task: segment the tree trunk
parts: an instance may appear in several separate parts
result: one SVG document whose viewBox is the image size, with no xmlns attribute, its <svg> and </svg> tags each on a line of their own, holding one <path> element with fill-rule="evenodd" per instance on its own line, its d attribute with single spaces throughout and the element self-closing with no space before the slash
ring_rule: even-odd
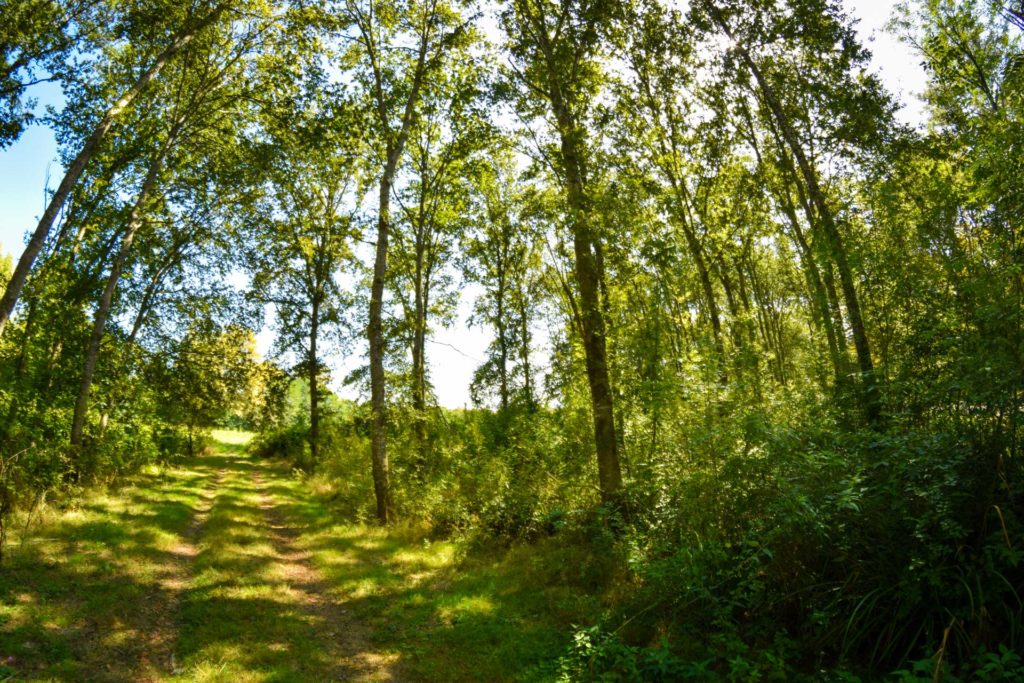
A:
<svg viewBox="0 0 1024 683">
<path fill-rule="evenodd" d="M 179 122 L 152 161 L 131 213 L 128 225 L 123 235 L 119 249 L 111 266 L 107 281 L 94 316 L 93 328 L 87 349 L 79 391 L 75 406 L 70 440 L 71 446 L 80 446 L 82 439 L 92 384 L 107 320 L 119 278 L 129 255 L 134 238 L 143 221 L 144 206 L 156 185 L 165 155 L 173 144 L 180 126 Z"/>
<path fill-rule="evenodd" d="M 425 427 L 426 397 L 425 345 L 428 303 L 428 284 L 424 264 L 426 249 L 422 212 L 420 218 L 421 223 L 417 230 L 415 265 L 413 334 L 412 339 L 412 389 L 413 425 L 417 451 L 416 459 L 418 472 L 422 475 L 422 468 L 425 463 L 426 431 Z"/>
<path fill-rule="evenodd" d="M 383 297 L 387 263 L 390 197 L 393 167 L 397 161 L 397 155 L 389 148 L 388 167 L 380 180 L 378 226 L 368 325 L 371 390 L 371 447 L 372 467 L 378 522 L 386 525 L 393 516 L 389 482 L 389 466 L 386 446 L 386 409 L 383 330 L 382 325 Z"/>
<path fill-rule="evenodd" d="M 529 318 L 527 297 L 525 292 L 521 292 L 519 300 L 520 350 L 520 360 L 523 371 L 523 382 L 524 398 L 528 409 L 532 411 L 536 406 L 532 381 L 532 371 L 529 357 L 530 351 Z"/>
<path fill-rule="evenodd" d="M 497 339 L 499 346 L 499 381 L 500 407 L 502 411 L 507 411 L 509 403 L 508 359 L 509 355 L 508 327 L 506 319 L 506 309 L 507 285 L 505 276 L 507 252 L 500 255 L 497 261 L 497 282 L 496 301 L 497 323 Z M 507 233 L 502 235 L 503 241 L 507 241 L 510 237 Z"/>
<path fill-rule="evenodd" d="M 715 365 L 719 384 L 724 387 L 728 382 L 728 375 L 725 369 L 726 358 L 720 312 L 710 276 L 710 272 L 704 257 L 703 250 L 700 243 L 687 220 L 681 217 L 680 222 L 687 245 L 697 267 L 701 288 L 706 304 L 712 328 L 714 345 L 716 353 Z"/>
<path fill-rule="evenodd" d="M 15 269 L 0 301 L 0 338 L 16 305 L 35 260 L 43 246 L 57 216 L 86 166 L 97 150 L 116 119 L 138 96 L 172 58 L 190 42 L 198 32 L 214 22 L 227 6 L 222 3 L 200 22 L 177 38 L 158 56 L 154 62 L 135 82 L 105 113 L 71 164 L 44 212 Z"/>
<path fill-rule="evenodd" d="M 310 442 L 312 466 L 316 465 L 319 461 L 319 409 L 318 374 L 317 346 L 319 322 L 319 315 L 320 301 L 318 296 L 314 296 L 312 304 L 309 351 L 308 355 L 310 395 Z"/>
<path fill-rule="evenodd" d="M 625 421 L 622 412 L 622 402 L 618 400 L 621 396 L 617 388 L 617 380 L 615 373 L 617 366 L 616 349 L 613 344 L 606 352 L 606 362 L 608 367 L 610 392 L 613 399 L 613 420 L 616 427 L 615 432 L 617 453 L 620 460 L 624 460 L 628 457 L 625 445 Z M 610 307 L 610 297 L 607 285 L 603 246 L 599 238 L 595 237 L 593 241 L 593 250 L 597 272 L 600 304 L 607 338 L 613 319 Z"/>
<path fill-rule="evenodd" d="M 379 123 L 386 131 L 387 143 L 384 169 L 380 182 L 378 228 L 367 332 L 369 346 L 371 390 L 371 456 L 378 522 L 386 525 L 393 517 L 393 508 L 390 491 L 386 436 L 386 393 L 384 366 L 384 346 L 382 321 L 384 284 L 386 275 L 390 220 L 390 193 L 395 172 L 414 120 L 421 87 L 427 67 L 427 55 L 433 23 L 436 16 L 436 5 L 424 19 L 411 87 L 404 106 L 401 127 L 397 132 L 391 130 L 385 100 L 382 74 L 378 64 L 377 48 L 369 36 L 372 30 L 358 17 L 364 45 L 369 53 L 374 73 L 375 93 Z"/>
<path fill-rule="evenodd" d="M 613 501 L 621 486 L 621 478 L 613 401 L 610 383 L 605 333 L 605 323 L 600 304 L 599 279 L 594 250 L 594 238 L 591 228 L 575 122 L 556 96 L 553 102 L 560 129 L 561 147 L 573 240 L 576 282 L 579 289 L 580 314 L 588 380 L 591 396 L 601 498 L 606 502 Z"/>
<path fill-rule="evenodd" d="M 787 217 L 792 230 L 792 237 L 798 248 L 801 260 L 812 297 L 816 305 L 817 315 L 813 317 L 819 321 L 825 332 L 831 360 L 833 366 L 836 388 L 841 391 L 846 382 L 847 362 L 845 339 L 842 327 L 836 328 L 836 308 L 831 301 L 820 270 L 802 230 L 794 207 L 788 197 L 783 202 L 783 212 Z M 839 312 L 839 321 L 841 325 L 841 312 Z"/>
<path fill-rule="evenodd" d="M 169 261 L 160 266 L 148 283 L 128 337 L 125 341 L 125 347 L 129 353 L 140 331 L 153 304 L 158 289 L 164 277 L 171 268 L 179 262 L 180 254 L 175 247 Z M 121 402 L 124 386 L 119 376 L 101 417 L 101 437 L 109 423 L 109 418 Z"/>
<path fill-rule="evenodd" d="M 577 124 L 572 93 L 564 93 L 565 78 L 571 78 L 556 58 L 558 35 L 550 35 L 539 5 L 536 13 L 528 7 L 524 7 L 543 56 L 547 89 L 545 93 L 556 122 L 569 216 L 569 224 L 573 237 L 574 272 L 579 295 L 577 322 L 582 336 L 592 408 L 600 494 L 604 502 L 615 502 L 622 483 L 617 441 L 613 395 L 611 389 L 605 333 L 605 322 L 601 307 L 600 280 L 595 251 L 597 240 L 591 224 L 589 203 L 586 194 L 582 131 Z M 571 291 L 565 286 L 567 298 L 575 306 Z"/>
</svg>

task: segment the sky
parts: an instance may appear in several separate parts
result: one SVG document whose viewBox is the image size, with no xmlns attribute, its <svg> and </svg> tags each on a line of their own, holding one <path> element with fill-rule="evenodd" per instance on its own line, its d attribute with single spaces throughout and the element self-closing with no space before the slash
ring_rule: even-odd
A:
<svg viewBox="0 0 1024 683">
<path fill-rule="evenodd" d="M 22 251 L 26 234 L 34 227 L 45 206 L 45 187 L 53 188 L 59 183 L 63 170 L 57 158 L 56 145 L 53 134 L 44 126 L 31 126 L 14 145 L 0 152 L 0 249 L 17 259 Z M 873 67 L 889 90 L 904 104 L 899 116 L 906 122 L 917 125 L 922 119 L 923 108 L 919 96 L 926 80 L 918 55 L 885 30 L 897 0 L 848 0 L 844 3 L 849 13 L 859 21 L 857 28 L 861 38 L 873 53 Z M 467 325 L 476 290 L 471 287 L 463 287 L 458 319 L 451 328 L 435 330 L 427 350 L 431 374 L 439 404 L 451 408 L 470 405 L 469 387 L 474 371 L 483 361 L 490 338 L 484 329 Z M 353 348 L 350 356 L 334 362 L 335 389 L 351 398 L 357 397 L 339 385 L 340 378 L 363 362 L 362 349 Z M 30 95 L 38 100 L 40 108 L 47 105 L 60 106 L 63 101 L 59 88 L 49 83 L 33 87 Z M 273 338 L 272 330 L 266 328 L 257 336 L 260 353 L 268 351 Z"/>
</svg>

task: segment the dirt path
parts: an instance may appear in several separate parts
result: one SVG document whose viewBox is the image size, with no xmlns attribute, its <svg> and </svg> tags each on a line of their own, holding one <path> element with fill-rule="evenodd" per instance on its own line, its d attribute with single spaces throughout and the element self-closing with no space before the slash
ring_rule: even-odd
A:
<svg viewBox="0 0 1024 683">
<path fill-rule="evenodd" d="M 316 566 L 309 551 L 303 547 L 302 529 L 288 524 L 279 507 L 303 503 L 286 482 L 291 480 L 287 470 L 250 459 L 241 447 L 225 447 L 213 456 L 220 460 L 215 482 L 205 490 L 195 520 L 180 544 L 178 555 L 190 561 L 191 574 L 181 594 L 178 610 L 178 634 L 169 670 L 187 680 L 397 681 L 395 657 L 375 651 L 371 632 L 354 618 Z"/>
<path fill-rule="evenodd" d="M 215 477 L 208 478 L 201 494 L 191 522 L 176 544 L 170 549 L 173 570 L 160 582 L 168 592 L 169 597 L 165 611 L 160 618 L 160 628 L 154 633 L 150 643 L 154 659 L 166 673 L 173 675 L 180 673 L 176 653 L 178 638 L 181 626 L 180 615 L 182 600 L 187 591 L 193 570 L 192 566 L 199 552 L 197 541 L 212 507 L 216 491 L 226 476 L 226 469 L 219 468 Z"/>
<path fill-rule="evenodd" d="M 137 477 L 131 486 L 107 493 L 97 492 L 69 511 L 52 514 L 0 571 L 0 680 L 93 681 L 398 681 L 396 655 L 378 652 L 371 629 L 357 619 L 317 567 L 302 535 L 305 530 L 289 523 L 281 508 L 303 504 L 301 495 L 289 485 L 289 471 L 249 459 L 241 443 L 222 442 L 213 454 Z"/>
<path fill-rule="evenodd" d="M 319 624 L 318 632 L 335 665 L 330 673 L 333 680 L 354 681 L 399 681 L 393 670 L 395 656 L 374 652 L 367 628 L 354 619 L 344 603 L 332 594 L 331 587 L 313 563 L 311 552 L 300 547 L 301 530 L 287 524 L 271 495 L 265 489 L 263 471 L 255 470 L 251 477 L 259 495 L 259 505 L 264 514 L 274 548 L 278 570 L 304 611 Z"/>
<path fill-rule="evenodd" d="M 358 513 L 338 507 L 312 482 L 294 476 L 286 465 L 251 459 L 244 448 L 246 434 L 220 431 L 214 452 L 163 468 L 151 467 L 113 490 L 92 489 L 82 498 L 45 511 L 26 538 L 15 538 L 0 571 L 0 681 L 185 681 L 230 683 L 348 681 L 549 681 L 555 679 L 571 623 L 593 623 L 603 606 L 599 599 L 582 594 L 577 585 L 552 580 L 580 562 L 578 549 L 557 546 L 468 551 L 461 541 L 426 537 L 411 529 L 385 529 L 352 521 Z"/>
</svg>

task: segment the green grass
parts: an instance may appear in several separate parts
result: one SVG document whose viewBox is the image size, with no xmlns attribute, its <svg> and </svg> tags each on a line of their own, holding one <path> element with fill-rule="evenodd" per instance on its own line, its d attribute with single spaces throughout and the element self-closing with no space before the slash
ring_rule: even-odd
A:
<svg viewBox="0 0 1024 683">
<path fill-rule="evenodd" d="M 561 540 L 514 548 L 469 546 L 463 541 L 432 541 L 411 528 L 385 529 L 347 523 L 284 466 L 249 459 L 244 450 L 246 434 L 217 431 L 215 451 L 171 468 L 147 470 L 119 491 L 94 492 L 69 511 L 48 511 L 25 539 L 13 538 L 10 555 L 0 575 L 0 664 L 13 657 L 0 673 L 16 680 L 161 680 L 168 678 L 197 681 L 424 680 L 550 680 L 573 623 L 591 623 L 604 607 L 590 584 L 594 558 Z"/>
</svg>

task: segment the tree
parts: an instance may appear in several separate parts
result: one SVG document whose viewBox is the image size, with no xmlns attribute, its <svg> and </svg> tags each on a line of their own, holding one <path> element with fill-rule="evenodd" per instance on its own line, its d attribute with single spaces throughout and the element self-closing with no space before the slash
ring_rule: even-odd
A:
<svg viewBox="0 0 1024 683">
<path fill-rule="evenodd" d="M 217 420 L 232 410 L 241 408 L 242 402 L 247 399 L 248 389 L 257 366 L 255 351 L 255 338 L 251 330 L 233 325 L 222 327 L 209 320 L 198 320 L 193 323 L 187 333 L 163 353 L 161 360 L 163 365 L 154 370 L 158 375 L 158 384 L 163 388 L 164 396 L 163 410 L 170 419 L 183 423 L 187 430 L 189 454 L 193 454 L 197 429 L 214 425 Z"/>
<path fill-rule="evenodd" d="M 0 281 L 5 286 L 11 274 L 13 261 L 10 255 L 2 251 L 2 246 L 0 246 Z"/>
<path fill-rule="evenodd" d="M 396 252 L 391 267 L 397 297 L 403 308 L 411 358 L 411 394 L 415 434 L 423 457 L 429 384 L 427 373 L 426 343 L 432 316 L 444 321 L 450 320 L 455 304 L 451 289 L 452 268 L 448 266 L 454 259 L 459 237 L 466 229 L 471 178 L 476 172 L 476 155 L 486 148 L 488 131 L 484 113 L 480 111 L 482 75 L 479 66 L 467 51 L 460 49 L 461 60 L 453 58 L 451 67 L 444 73 L 436 73 L 423 94 L 420 115 L 408 143 L 408 162 L 403 170 L 409 181 L 396 195 L 401 210 L 394 231 Z"/>
<path fill-rule="evenodd" d="M 837 107 L 839 131 L 863 140 L 871 126 L 884 130 L 884 118 L 891 105 L 870 78 L 855 80 L 849 76 L 852 70 L 863 67 L 868 55 L 855 40 L 852 28 L 842 22 L 837 10 L 821 0 L 806 0 L 791 16 L 771 6 L 757 13 L 757 22 L 731 8 L 724 10 L 711 0 L 694 5 L 697 25 L 706 20 L 727 38 L 734 54 L 752 79 L 746 84 L 758 97 L 768 124 L 777 136 L 781 153 L 792 160 L 805 197 L 808 220 L 821 236 L 825 252 L 836 269 L 852 335 L 860 373 L 864 414 L 869 423 L 877 425 L 881 419 L 881 399 L 868 335 L 847 242 L 840 230 L 833 207 L 821 182 L 819 170 L 808 153 L 793 120 L 794 104 L 782 101 L 775 83 L 793 75 L 785 61 L 771 62 L 772 71 L 767 70 L 769 62 L 755 57 L 754 50 L 778 40 L 787 41 L 795 50 L 794 55 L 811 54 L 799 64 L 807 78 L 808 67 L 814 69 L 821 88 L 827 83 L 833 95 L 829 105 Z M 830 55 L 821 49 L 824 45 L 840 48 Z M 838 109 L 840 103 L 851 106 Z"/>
<path fill-rule="evenodd" d="M 508 149 L 499 149 L 475 177 L 474 230 L 464 237 L 467 277 L 484 288 L 483 295 L 475 301 L 473 322 L 489 326 L 495 335 L 487 350 L 487 360 L 475 373 L 472 393 L 476 402 L 484 404 L 484 396 L 496 389 L 499 409 L 505 411 L 518 402 L 530 409 L 536 407 L 537 399 L 530 357 L 531 343 L 531 325 L 538 298 L 537 272 L 540 266 L 535 229 L 531 224 L 528 191 L 518 187 L 515 159 Z"/>
<path fill-rule="evenodd" d="M 73 188 L 92 158 L 100 149 L 107 135 L 120 115 L 131 105 L 172 59 L 188 45 L 203 30 L 217 22 L 227 8 L 226 2 L 210 8 L 205 8 L 196 14 L 190 10 L 182 17 L 167 17 L 181 21 L 180 28 L 169 43 L 150 61 L 143 72 L 124 87 L 114 101 L 102 114 L 73 158 L 68 161 L 66 173 L 50 200 L 20 258 L 0 301 L 0 337 L 4 330 L 23 289 L 37 257 L 57 217 Z"/>
<path fill-rule="evenodd" d="M 343 265 L 350 257 L 354 228 L 351 214 L 356 202 L 356 150 L 347 135 L 354 122 L 344 113 L 336 118 L 306 122 L 303 128 L 275 131 L 276 140 L 265 156 L 269 157 L 271 192 L 261 208 L 263 219 L 252 237 L 258 248 L 250 251 L 249 258 L 254 275 L 252 284 L 258 299 L 275 305 L 279 344 L 284 350 L 299 349 L 310 387 L 309 441 L 313 463 L 318 462 L 322 363 L 318 350 L 325 328 L 338 324 L 346 301 L 337 281 Z"/>
<path fill-rule="evenodd" d="M 531 114 L 546 113 L 552 117 L 551 128 L 558 141 L 554 156 L 565 194 L 567 221 L 573 244 L 574 280 L 579 293 L 579 325 L 585 350 L 601 495 L 606 502 L 613 500 L 622 484 L 612 391 L 608 363 L 605 316 L 602 311 L 599 268 L 600 236 L 597 231 L 588 181 L 589 154 L 584 116 L 601 84 L 599 65 L 605 34 L 614 27 L 620 4 L 601 0 L 585 0 L 558 4 L 539 0 L 512 0 L 503 12 L 502 21 L 519 80 L 530 93 L 519 105 Z"/>
<path fill-rule="evenodd" d="M 373 133 L 380 165 L 377 210 L 377 228 L 367 330 L 369 349 L 371 396 L 371 451 L 378 521 L 383 525 L 392 519 L 393 513 L 390 491 L 386 435 L 386 392 L 384 368 L 385 342 L 383 331 L 384 296 L 391 225 L 391 197 L 397 169 L 420 111 L 423 92 L 432 77 L 446 67 L 450 51 L 467 40 L 467 26 L 455 8 L 439 0 L 425 0 L 401 4 L 371 0 L 347 0 L 339 9 L 342 22 L 353 37 L 351 53 L 344 59 L 358 65 L 357 77 L 365 91 L 373 122 Z M 396 46 L 408 40 L 415 46 L 410 52 Z"/>
<path fill-rule="evenodd" d="M 197 45 L 197 50 L 184 56 L 168 83 L 167 101 L 159 98 L 160 90 L 156 91 L 155 115 L 167 117 L 166 125 L 157 124 L 150 132 L 149 141 L 153 148 L 145 167 L 144 175 L 125 227 L 118 238 L 118 246 L 112 262 L 94 315 L 92 332 L 85 355 L 82 377 L 72 423 L 70 442 L 74 447 L 81 446 L 94 375 L 115 293 L 132 251 L 136 236 L 144 224 L 154 202 L 160 200 L 158 189 L 168 161 L 183 164 L 188 156 L 175 154 L 180 139 L 203 135 L 211 131 L 221 135 L 226 147 L 231 145 L 224 137 L 230 136 L 232 129 L 230 119 L 223 106 L 237 97 L 242 87 L 244 71 L 238 66 L 244 55 L 251 50 L 260 31 L 239 33 L 236 40 L 223 44 L 213 41 L 206 45 Z"/>
<path fill-rule="evenodd" d="M 74 59 L 80 59 L 92 46 L 106 41 L 111 12 L 108 3 L 98 0 L 0 0 L 0 15 L 5 19 L 0 31 L 0 150 L 14 142 L 34 119 L 31 100 L 26 100 L 25 95 L 33 85 L 58 80 L 69 70 L 80 69 L 86 66 L 69 63 L 75 51 Z"/>
</svg>

